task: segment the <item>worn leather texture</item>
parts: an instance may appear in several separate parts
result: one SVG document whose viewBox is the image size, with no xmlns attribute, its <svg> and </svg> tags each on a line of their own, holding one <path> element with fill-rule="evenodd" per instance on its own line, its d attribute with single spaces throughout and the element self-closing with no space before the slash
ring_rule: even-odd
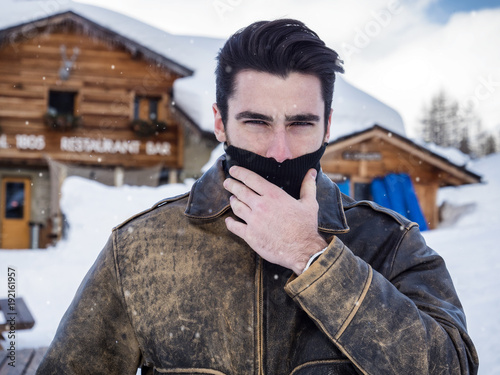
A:
<svg viewBox="0 0 500 375">
<path fill-rule="evenodd" d="M 467 332 L 464 313 L 442 258 L 426 245 L 416 225 L 397 214 L 370 202 L 356 202 L 342 195 L 336 186 L 323 174 L 318 174 L 317 189 L 319 231 L 330 244 L 322 256 L 302 275 L 296 276 L 289 270 L 262 260 L 239 238 L 227 230 L 223 219 L 231 214 L 228 194 L 221 185 L 225 177 L 221 158 L 215 166 L 197 181 L 189 194 L 167 199 L 115 228 L 108 242 L 79 288 L 37 373 L 42 374 L 135 374 L 138 367 L 143 366 L 143 374 L 292 374 L 296 375 L 379 374 L 477 374 L 478 358 Z"/>
</svg>

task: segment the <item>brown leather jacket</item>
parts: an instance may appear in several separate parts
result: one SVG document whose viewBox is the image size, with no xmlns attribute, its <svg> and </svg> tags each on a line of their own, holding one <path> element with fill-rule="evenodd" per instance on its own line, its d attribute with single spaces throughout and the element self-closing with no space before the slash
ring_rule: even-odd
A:
<svg viewBox="0 0 500 375">
<path fill-rule="evenodd" d="M 190 193 L 163 201 L 115 228 L 107 244 L 79 288 L 37 373 L 42 374 L 135 374 L 138 366 L 145 365 L 143 373 L 196 374 L 425 374 L 475 374 L 479 360 L 466 330 L 465 317 L 443 260 L 425 244 L 417 226 L 395 213 L 369 202 L 355 202 L 342 195 L 336 186 L 322 173 L 318 177 L 319 231 L 331 243 L 324 254 L 304 273 L 297 277 L 289 270 L 262 260 L 240 239 L 227 230 L 223 219 L 231 213 L 227 193 L 221 186 L 225 177 L 220 161 L 196 182 Z"/>
</svg>

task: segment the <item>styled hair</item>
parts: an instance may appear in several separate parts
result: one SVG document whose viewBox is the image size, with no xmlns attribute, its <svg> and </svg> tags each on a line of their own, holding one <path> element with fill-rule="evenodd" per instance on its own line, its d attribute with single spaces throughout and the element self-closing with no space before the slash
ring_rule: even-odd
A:
<svg viewBox="0 0 500 375">
<path fill-rule="evenodd" d="M 315 32 L 311 30 L 300 21 L 292 19 L 280 19 L 272 21 L 262 21 L 256 22 L 238 31 L 229 38 L 219 52 L 217 59 L 216 78 L 216 99 L 223 123 L 226 124 L 228 115 L 228 100 L 234 92 L 236 74 L 244 70 L 253 70 L 272 74 L 284 78 L 293 72 L 313 75 L 319 78 L 321 83 L 322 95 L 325 105 L 325 126 L 327 124 L 332 102 L 335 78 L 335 72 L 344 73 L 342 62 L 336 52 L 325 45 Z"/>
</svg>

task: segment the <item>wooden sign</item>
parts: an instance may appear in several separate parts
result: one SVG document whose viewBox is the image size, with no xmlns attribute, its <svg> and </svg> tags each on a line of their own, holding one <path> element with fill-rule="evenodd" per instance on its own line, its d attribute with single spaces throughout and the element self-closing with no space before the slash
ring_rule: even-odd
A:
<svg viewBox="0 0 500 375">
<path fill-rule="evenodd" d="M 382 157 L 381 153 L 377 152 L 366 152 L 350 151 L 346 151 L 342 153 L 342 157 L 344 160 L 359 161 L 363 160 L 368 161 L 378 161 L 382 160 Z"/>
<path fill-rule="evenodd" d="M 0 134 L 0 154 L 3 159 L 9 158 L 16 159 L 43 159 L 40 154 L 49 156 L 54 160 L 78 162 L 85 164 L 94 164 L 131 167 L 144 167 L 162 164 L 175 168 L 179 168 L 179 155 L 178 136 L 177 131 L 161 133 L 153 137 L 144 138 L 134 137 L 133 132 L 128 131 L 86 132 L 82 131 L 68 133 L 61 133 L 53 131 L 48 131 L 43 134 L 25 134 L 21 133 L 5 134 Z"/>
</svg>

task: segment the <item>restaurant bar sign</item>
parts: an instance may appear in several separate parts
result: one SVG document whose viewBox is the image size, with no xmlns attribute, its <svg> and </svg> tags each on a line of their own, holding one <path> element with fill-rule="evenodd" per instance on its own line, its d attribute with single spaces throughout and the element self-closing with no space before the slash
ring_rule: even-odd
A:
<svg viewBox="0 0 500 375">
<path fill-rule="evenodd" d="M 143 141 L 134 139 L 116 140 L 105 138 L 75 137 L 61 136 L 59 143 L 59 151 L 73 153 L 119 154 L 139 155 L 143 149 L 146 155 L 157 155 L 166 156 L 171 155 L 171 144 L 168 142 Z M 47 143 L 44 135 L 15 134 L 13 142 L 8 139 L 5 133 L 0 136 L 0 149 L 9 149 L 14 147 L 18 150 L 39 151 L 43 151 L 47 149 Z"/>
</svg>

